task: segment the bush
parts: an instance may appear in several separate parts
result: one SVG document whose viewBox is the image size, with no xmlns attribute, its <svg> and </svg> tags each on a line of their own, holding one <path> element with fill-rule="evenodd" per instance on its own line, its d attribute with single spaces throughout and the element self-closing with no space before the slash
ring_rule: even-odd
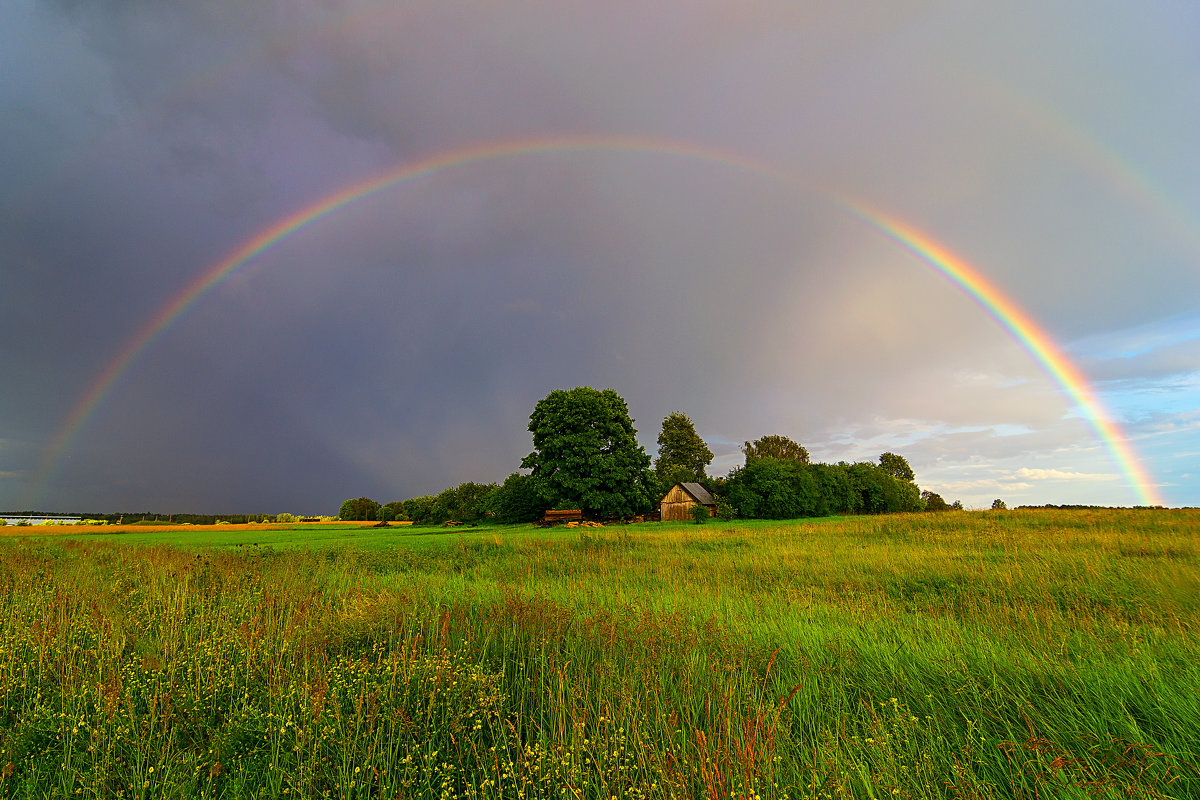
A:
<svg viewBox="0 0 1200 800">
<path fill-rule="evenodd" d="M 707 522 L 710 516 L 708 508 L 698 503 L 694 503 L 690 509 L 690 515 L 696 524 L 703 524 Z"/>
<path fill-rule="evenodd" d="M 717 505 L 716 516 L 723 521 L 730 521 L 736 518 L 737 514 L 736 510 L 723 498 L 718 500 Z"/>
</svg>

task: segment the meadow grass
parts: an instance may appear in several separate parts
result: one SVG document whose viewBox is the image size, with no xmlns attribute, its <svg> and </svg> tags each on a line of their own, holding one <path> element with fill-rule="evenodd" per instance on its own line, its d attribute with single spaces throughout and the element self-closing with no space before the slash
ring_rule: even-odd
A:
<svg viewBox="0 0 1200 800">
<path fill-rule="evenodd" d="M 636 525 L 600 529 L 295 527 L 281 530 L 142 532 L 0 539 L 0 797 L 597 798 L 1039 798 L 1200 797 L 1200 512 L 1164 510 L 1051 511 L 1023 510 L 765 522 Z"/>
</svg>

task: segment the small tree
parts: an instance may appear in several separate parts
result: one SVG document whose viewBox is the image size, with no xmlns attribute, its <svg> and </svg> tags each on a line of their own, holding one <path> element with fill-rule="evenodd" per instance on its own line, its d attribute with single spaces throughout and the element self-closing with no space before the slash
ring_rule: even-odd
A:
<svg viewBox="0 0 1200 800">
<path fill-rule="evenodd" d="M 755 459 L 772 458 L 781 460 L 796 461 L 803 464 L 809 464 L 809 454 L 806 448 L 785 436 L 777 435 L 769 435 L 761 437 L 753 442 L 745 442 L 742 450 L 747 462 Z"/>
<path fill-rule="evenodd" d="M 886 452 L 880 455 L 879 461 L 879 465 L 884 472 L 893 477 L 901 481 L 912 482 L 916 476 L 905 458 L 897 454 L 889 452 Z"/>
<path fill-rule="evenodd" d="M 708 520 L 710 516 L 707 508 L 701 504 L 694 502 L 690 508 L 690 515 L 696 524 L 705 524 Z"/>
<path fill-rule="evenodd" d="M 941 495 L 931 491 L 926 490 L 921 492 L 921 498 L 925 505 L 925 511 L 935 512 L 948 511 L 950 507 Z"/>
<path fill-rule="evenodd" d="M 718 499 L 716 512 L 716 516 L 720 519 L 726 521 L 730 521 L 736 518 L 737 514 L 736 510 L 724 499 Z"/>
<path fill-rule="evenodd" d="M 697 481 L 705 477 L 705 469 L 713 460 L 714 454 L 697 433 L 691 419 L 680 412 L 673 412 L 664 419 L 657 441 L 659 450 L 654 463 L 655 471 L 659 474 L 660 482 L 671 485 L 677 482 Z"/>
<path fill-rule="evenodd" d="M 1006 510 L 1007 506 L 1002 499 L 997 498 L 993 502 L 991 506 L 991 510 Z"/>
</svg>

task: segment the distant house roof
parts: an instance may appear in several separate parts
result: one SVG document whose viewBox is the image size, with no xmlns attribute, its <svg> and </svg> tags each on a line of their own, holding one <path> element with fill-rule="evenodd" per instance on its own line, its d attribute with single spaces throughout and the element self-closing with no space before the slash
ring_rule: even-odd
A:
<svg viewBox="0 0 1200 800">
<path fill-rule="evenodd" d="M 715 505 L 716 501 L 709 492 L 701 484 L 694 482 L 688 482 L 679 484 L 694 500 L 702 505 Z"/>
</svg>

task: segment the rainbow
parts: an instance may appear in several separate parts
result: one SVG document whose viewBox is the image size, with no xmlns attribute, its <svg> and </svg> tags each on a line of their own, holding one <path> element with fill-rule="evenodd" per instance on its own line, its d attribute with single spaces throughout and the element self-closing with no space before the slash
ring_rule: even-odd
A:
<svg viewBox="0 0 1200 800">
<path fill-rule="evenodd" d="M 852 214 L 881 232 L 933 267 L 976 301 L 1026 348 L 1073 400 L 1104 443 L 1143 505 L 1164 505 L 1163 499 L 1121 430 L 1109 418 L 1087 380 L 1037 324 L 1017 305 L 968 263 L 925 234 L 877 211 L 868 211 L 863 205 L 848 203 L 844 204 Z"/>
<path fill-rule="evenodd" d="M 177 319 L 228 276 L 289 236 L 345 207 L 398 185 L 445 171 L 499 159 L 538 155 L 605 152 L 658 155 L 719 165 L 794 186 L 798 182 L 779 169 L 748 157 L 692 143 L 643 137 L 577 136 L 491 142 L 449 150 L 400 166 L 346 186 L 298 210 L 264 228 L 193 279 L 142 326 L 84 392 L 47 447 L 35 473 L 31 500 L 36 500 L 57 462 L 129 366 Z M 1142 502 L 1148 505 L 1162 504 L 1152 483 L 1116 425 L 1109 421 L 1086 380 L 1025 313 L 961 259 L 921 233 L 843 198 L 837 201 L 851 215 L 890 237 L 947 277 L 988 310 L 1002 326 L 1011 331 L 1077 403 L 1108 448 Z"/>
<path fill-rule="evenodd" d="M 397 185 L 453 169 L 499 159 L 536 155 L 607 152 L 659 155 L 719 165 L 760 175 L 774 182 L 785 180 L 779 171 L 751 159 L 686 142 L 638 137 L 569 136 L 492 142 L 453 149 L 402 165 L 339 189 L 269 225 L 201 273 L 144 324 L 86 390 L 57 431 L 36 470 L 30 502 L 36 501 L 56 462 L 103 401 L 117 381 L 162 332 L 219 283 L 259 255 L 300 230 L 349 205 Z"/>
</svg>

